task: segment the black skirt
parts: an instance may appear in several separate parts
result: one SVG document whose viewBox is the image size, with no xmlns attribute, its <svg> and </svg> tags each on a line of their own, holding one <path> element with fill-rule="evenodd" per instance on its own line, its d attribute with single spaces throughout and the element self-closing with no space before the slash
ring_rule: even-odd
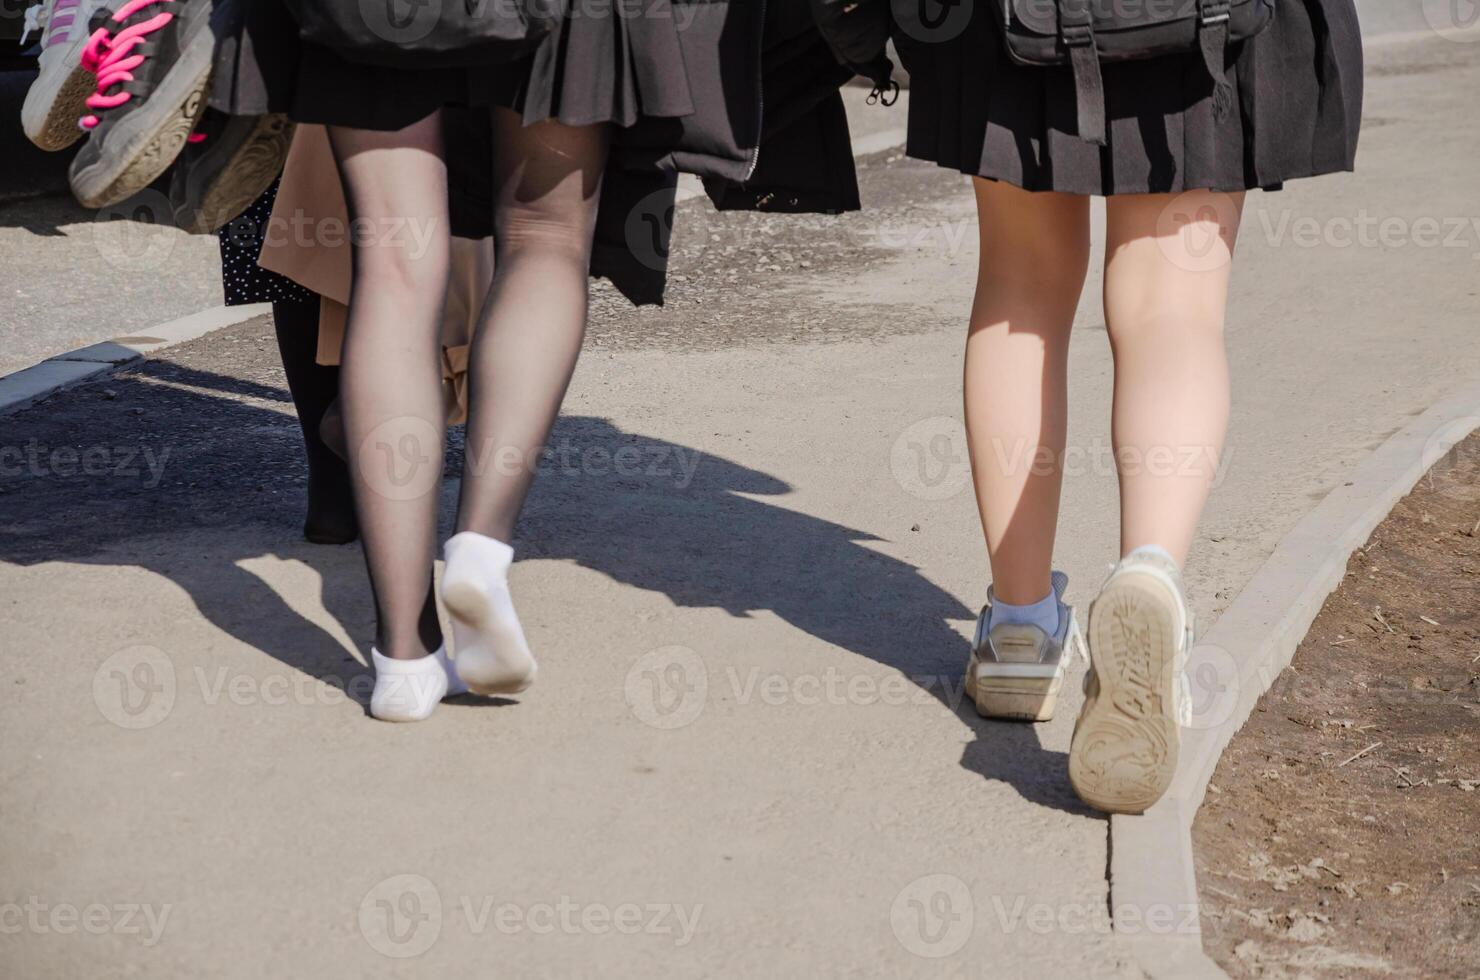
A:
<svg viewBox="0 0 1480 980">
<path fill-rule="evenodd" d="M 1075 87 L 1068 68 L 1023 66 L 1010 61 L 988 0 L 966 1 L 970 19 L 949 38 L 937 40 L 918 26 L 921 6 L 939 5 L 941 0 L 893 0 L 896 45 L 910 77 L 907 154 L 973 175 L 1004 181 L 1029 190 L 1093 195 L 1175 193 L 1196 188 L 1232 192 L 1255 188 L 1273 189 L 1290 179 L 1352 169 L 1361 119 L 1363 57 L 1353 0 L 1280 0 L 1273 23 L 1256 38 L 1230 47 L 1225 73 L 1236 95 L 1232 109 L 1218 119 L 1213 111 L 1213 85 L 1200 54 L 1104 65 L 1108 144 L 1101 148 L 1078 138 Z"/>
<path fill-rule="evenodd" d="M 584 0 L 574 5 L 563 25 L 528 58 L 514 63 L 469 69 L 397 70 L 352 63 L 329 49 L 300 41 L 296 24 L 279 0 L 223 0 L 224 7 L 211 101 L 216 108 L 239 115 L 283 110 L 298 122 L 387 131 L 402 129 L 444 106 L 505 106 L 519 111 L 527 124 L 551 118 L 569 125 L 609 123 L 630 127 L 641 118 L 683 117 L 696 112 L 679 42 L 686 5 L 646 0 Z"/>
</svg>

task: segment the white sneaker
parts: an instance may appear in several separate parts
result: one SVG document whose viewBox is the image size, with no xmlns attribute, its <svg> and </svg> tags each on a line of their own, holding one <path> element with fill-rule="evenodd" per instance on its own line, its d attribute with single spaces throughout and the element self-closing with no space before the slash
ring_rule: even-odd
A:
<svg viewBox="0 0 1480 980">
<path fill-rule="evenodd" d="M 979 714 L 988 718 L 1034 721 L 1051 720 L 1069 663 L 1076 652 L 1085 656 L 1085 645 L 1073 608 L 1062 601 L 1069 581 L 1064 573 L 1055 571 L 1050 578 L 1059 613 L 1059 628 L 1052 637 L 1036 625 L 991 624 L 992 592 L 978 619 L 965 677 L 965 693 L 973 699 Z"/>
<path fill-rule="evenodd" d="M 1091 668 L 1085 679 L 1085 700 L 1073 733 L 1069 756 L 1069 779 L 1084 802 L 1107 813 L 1142 813 L 1163 796 L 1175 773 L 1180 745 L 1180 727 L 1191 722 L 1185 668 L 1195 630 L 1178 567 L 1169 560 L 1143 553 L 1132 553 L 1117 565 L 1090 609 L 1089 634 Z"/>
<path fill-rule="evenodd" d="M 65 149 L 84 135 L 77 122 L 87 111 L 85 100 L 96 88 L 95 76 L 81 65 L 80 54 L 89 36 L 89 22 L 98 9 L 106 7 L 110 9 L 122 0 L 45 0 L 27 10 L 25 30 L 28 37 L 33 30 L 41 30 L 40 72 L 26 94 L 22 110 L 22 126 L 27 137 L 40 148 L 50 151 Z"/>
</svg>

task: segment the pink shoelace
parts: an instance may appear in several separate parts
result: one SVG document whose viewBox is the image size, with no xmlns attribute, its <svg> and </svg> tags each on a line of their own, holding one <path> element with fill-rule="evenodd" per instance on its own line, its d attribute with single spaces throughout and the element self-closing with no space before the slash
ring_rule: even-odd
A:
<svg viewBox="0 0 1480 980">
<path fill-rule="evenodd" d="M 144 62 L 146 56 L 132 51 L 146 40 L 149 35 L 161 29 L 174 19 L 174 14 L 161 12 L 145 21 L 127 27 L 111 36 L 105 28 L 99 28 L 88 39 L 81 53 L 81 65 L 97 77 L 96 91 L 86 99 L 86 105 L 95 111 L 115 108 L 129 101 L 131 94 L 124 91 L 109 93 L 109 89 L 134 79 L 133 70 Z M 173 2 L 173 0 L 128 0 L 111 17 L 119 23 L 152 4 Z M 88 114 L 78 121 L 84 131 L 92 130 L 101 122 L 97 114 Z"/>
</svg>

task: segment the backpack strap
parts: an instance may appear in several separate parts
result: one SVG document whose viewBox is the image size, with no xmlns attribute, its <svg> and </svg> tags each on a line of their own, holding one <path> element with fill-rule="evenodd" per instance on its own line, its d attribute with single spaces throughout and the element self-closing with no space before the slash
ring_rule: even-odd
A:
<svg viewBox="0 0 1480 980">
<path fill-rule="evenodd" d="M 1220 120 L 1226 117 L 1232 105 L 1232 91 L 1226 79 L 1225 56 L 1229 38 L 1230 0 L 1198 0 L 1199 14 L 1199 44 L 1207 71 L 1214 84 L 1213 102 L 1214 116 Z"/>
<path fill-rule="evenodd" d="M 1075 82 L 1078 119 L 1077 124 L 1080 139 L 1103 147 L 1106 143 L 1106 119 L 1104 87 L 1098 53 L 1094 38 L 1090 0 L 1059 0 L 1060 37 L 1068 52 Z M 1199 0 L 1203 3 L 1221 2 L 1226 12 L 1228 0 Z"/>
</svg>

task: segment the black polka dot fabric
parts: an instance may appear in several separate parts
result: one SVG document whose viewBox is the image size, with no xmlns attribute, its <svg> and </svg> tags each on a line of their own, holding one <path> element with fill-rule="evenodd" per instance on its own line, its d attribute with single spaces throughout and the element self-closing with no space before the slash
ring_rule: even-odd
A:
<svg viewBox="0 0 1480 980">
<path fill-rule="evenodd" d="M 218 231 L 222 263 L 224 298 L 226 306 L 285 301 L 307 301 L 317 296 L 305 287 L 278 273 L 262 268 L 257 262 L 279 185 L 275 182 L 243 214 Z"/>
</svg>

